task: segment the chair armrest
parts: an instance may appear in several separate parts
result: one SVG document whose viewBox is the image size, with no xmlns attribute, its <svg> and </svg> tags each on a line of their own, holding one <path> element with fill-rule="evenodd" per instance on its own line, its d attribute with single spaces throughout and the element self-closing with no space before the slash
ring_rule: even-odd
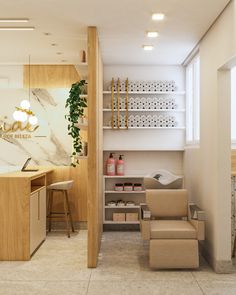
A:
<svg viewBox="0 0 236 295">
<path fill-rule="evenodd" d="M 148 207 L 147 204 L 143 203 L 140 203 L 140 219 L 143 220 L 150 220 L 151 218 L 151 212 Z"/>
<path fill-rule="evenodd" d="M 201 210 L 196 204 L 192 203 L 190 203 L 189 206 L 189 219 L 192 220 L 204 221 L 206 220 L 205 215 L 205 211 Z"/>
<path fill-rule="evenodd" d="M 196 230 L 197 232 L 197 240 L 205 240 L 205 222 L 206 218 L 205 216 L 205 212 L 199 208 L 196 204 L 192 203 L 190 203 L 189 206 L 189 220 Z"/>
<path fill-rule="evenodd" d="M 140 206 L 140 215 L 139 213 L 140 219 L 140 224 L 141 236 L 143 240 L 150 240 L 150 227 L 151 213 L 148 207 L 145 203 L 141 203 Z"/>
</svg>

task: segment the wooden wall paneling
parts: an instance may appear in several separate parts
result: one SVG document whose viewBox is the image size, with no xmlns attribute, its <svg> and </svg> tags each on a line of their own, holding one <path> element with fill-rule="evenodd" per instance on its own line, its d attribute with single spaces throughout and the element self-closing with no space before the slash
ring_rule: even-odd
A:
<svg viewBox="0 0 236 295">
<path fill-rule="evenodd" d="M 102 147 L 102 138 L 100 137 L 102 125 L 101 124 L 101 115 L 100 113 L 102 109 L 99 100 L 102 96 L 101 76 L 102 72 L 102 66 L 99 47 L 99 44 L 96 27 L 89 27 L 88 30 L 88 93 L 89 101 L 88 116 L 89 120 L 88 137 L 89 148 L 88 149 L 88 267 L 96 267 L 98 254 L 99 254 L 102 230 L 102 215 L 101 211 L 102 199 L 102 168 L 101 161 L 102 157 L 101 153 Z"/>
<path fill-rule="evenodd" d="M 231 169 L 232 171 L 236 171 L 236 150 L 232 150 L 231 153 Z"/>
<path fill-rule="evenodd" d="M 29 245 L 29 240 L 30 236 L 29 229 L 29 214 L 30 210 L 29 205 L 30 197 L 30 180 L 25 178 L 0 178 L 0 239 L 1 243 L 0 260 L 29 260 L 30 256 Z M 9 225 L 11 225 L 11 230 L 9 230 Z M 19 187 L 21 188 L 19 191 Z"/>
<path fill-rule="evenodd" d="M 30 70 L 30 84 L 31 88 L 64 88 L 71 87 L 71 84 L 79 80 L 81 78 L 73 65 L 24 65 L 24 79 L 23 83 L 25 88 L 28 88 L 29 84 L 29 68 Z"/>
<path fill-rule="evenodd" d="M 79 166 L 75 168 L 68 166 L 69 167 L 58 166 L 54 166 L 54 172 L 48 176 L 48 182 L 50 183 L 59 181 L 70 180 L 74 180 L 74 184 L 71 191 L 69 193 L 69 198 L 73 215 L 74 221 L 87 221 L 87 160 L 81 160 Z M 71 84 L 79 80 L 80 76 L 73 65 L 30 65 L 30 84 L 31 88 L 60 88 L 71 87 Z M 27 88 L 29 87 L 29 65 L 24 65 L 24 87 Z M 57 199 L 56 196 L 54 204 L 57 211 L 63 209 L 63 205 L 62 198 L 58 197 Z M 82 135 L 85 140 L 87 139 L 87 132 L 82 131 Z"/>
</svg>

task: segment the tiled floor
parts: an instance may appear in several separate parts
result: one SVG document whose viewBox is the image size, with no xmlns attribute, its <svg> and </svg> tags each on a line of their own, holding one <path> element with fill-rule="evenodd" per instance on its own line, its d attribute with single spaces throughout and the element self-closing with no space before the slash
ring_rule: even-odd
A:
<svg viewBox="0 0 236 295">
<path fill-rule="evenodd" d="M 98 268 L 92 270 L 86 268 L 87 244 L 86 239 L 87 231 L 81 231 L 68 239 L 61 233 L 54 233 L 48 236 L 46 241 L 29 262 L 0 262 L 0 295 L 16 295 L 20 294 L 25 295 L 31 294 L 48 295 L 101 295 L 141 295 L 145 294 L 152 295 L 156 294 L 165 295 L 196 295 L 200 294 L 215 295 L 227 295 L 236 294 L 236 274 L 224 275 L 217 275 L 210 269 L 204 261 L 201 261 L 201 268 L 197 271 L 151 271 L 148 266 L 148 255 L 147 246 L 142 243 L 139 232 L 104 232 Z"/>
</svg>

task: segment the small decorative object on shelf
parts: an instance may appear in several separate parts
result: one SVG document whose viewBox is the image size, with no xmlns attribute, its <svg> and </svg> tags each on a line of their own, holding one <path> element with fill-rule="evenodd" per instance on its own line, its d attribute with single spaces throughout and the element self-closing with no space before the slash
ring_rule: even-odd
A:
<svg viewBox="0 0 236 295">
<path fill-rule="evenodd" d="M 153 80 L 155 81 L 129 81 L 128 86 L 128 91 L 131 92 L 172 92 L 177 91 L 177 87 L 175 83 L 175 81 L 170 81 L 162 80 L 164 81 L 159 80 L 157 81 Z M 126 85 L 126 81 L 120 81 L 120 83 L 118 84 L 114 84 L 114 91 L 126 91 L 127 86 Z M 108 90 L 111 90 L 112 86 L 108 86 Z"/>
<path fill-rule="evenodd" d="M 115 186 L 115 191 L 123 191 L 124 189 L 124 185 L 121 183 L 116 183 Z"/>
<path fill-rule="evenodd" d="M 113 213 L 113 221 L 125 221 L 125 213 Z"/>
<path fill-rule="evenodd" d="M 126 213 L 126 221 L 138 221 L 138 213 Z"/>
<path fill-rule="evenodd" d="M 124 191 L 132 191 L 133 189 L 133 184 L 131 183 L 124 183 Z"/>
<path fill-rule="evenodd" d="M 140 183 L 134 183 L 133 188 L 134 191 L 142 191 L 142 184 Z"/>
</svg>

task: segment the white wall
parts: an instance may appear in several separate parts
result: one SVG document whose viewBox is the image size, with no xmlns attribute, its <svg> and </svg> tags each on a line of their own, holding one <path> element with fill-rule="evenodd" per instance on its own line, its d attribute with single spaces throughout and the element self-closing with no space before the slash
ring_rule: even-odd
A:
<svg viewBox="0 0 236 295">
<path fill-rule="evenodd" d="M 236 40 L 234 36 L 235 1 L 232 1 L 221 16 L 202 41 L 200 45 L 200 57 L 201 89 L 200 93 L 201 99 L 200 103 L 201 107 L 200 123 L 201 129 L 200 148 L 187 148 L 185 154 L 185 166 L 186 184 L 192 200 L 196 201 L 206 212 L 207 221 L 206 224 L 206 239 L 204 247 L 209 259 L 216 271 L 221 272 L 227 271 L 231 263 L 231 203 L 230 180 L 230 85 L 229 81 L 230 75 L 226 72 L 219 70 L 231 57 L 235 52 L 234 44 Z"/>
<path fill-rule="evenodd" d="M 114 151 L 116 159 L 120 154 L 124 154 L 124 158 L 126 165 L 126 169 L 125 173 L 129 175 L 147 175 L 159 169 L 165 169 L 175 174 L 183 174 L 183 150 L 185 138 L 185 130 L 140 130 L 122 130 L 118 131 L 108 130 L 104 130 L 104 164 L 108 156 L 110 151 Z M 185 90 L 185 79 L 184 68 L 181 66 L 139 66 L 113 65 L 104 67 L 104 90 L 107 90 L 112 78 L 124 80 L 127 79 L 135 81 L 156 80 L 175 80 L 179 92 Z M 176 97 L 176 101 L 179 107 L 180 108 L 185 109 L 185 96 Z M 185 113 L 181 113 L 177 115 L 180 116 L 181 125 L 185 125 Z M 167 151 L 168 149 L 174 151 Z"/>
<path fill-rule="evenodd" d="M 104 150 L 118 150 L 123 148 L 123 150 L 183 150 L 185 141 L 185 130 L 181 129 L 169 130 L 164 129 L 160 130 L 123 130 L 116 132 L 107 129 L 104 133 Z M 116 80 L 119 78 L 122 80 L 129 79 L 129 81 L 162 80 L 174 80 L 179 91 L 183 91 L 185 88 L 185 79 L 184 68 L 181 66 L 135 66 L 116 65 L 112 66 L 104 66 L 104 90 L 108 90 L 112 77 Z M 172 93 L 166 95 L 153 95 L 164 98 L 174 98 L 179 109 L 185 109 L 185 95 L 176 95 Z M 175 116 L 178 123 L 177 127 L 185 127 L 185 112 L 168 112 L 166 113 L 158 113 L 158 115 L 166 114 Z M 104 123 L 110 120 L 110 113 L 104 113 Z M 110 95 L 106 95 L 105 101 L 110 101 Z M 129 97 L 133 97 L 135 98 L 140 95 L 130 94 Z M 140 113 L 135 113 L 135 115 L 140 115 Z"/>
<path fill-rule="evenodd" d="M 2 66 L 1 64 L 0 69 L 0 88 L 23 88 L 23 66 Z"/>
</svg>

